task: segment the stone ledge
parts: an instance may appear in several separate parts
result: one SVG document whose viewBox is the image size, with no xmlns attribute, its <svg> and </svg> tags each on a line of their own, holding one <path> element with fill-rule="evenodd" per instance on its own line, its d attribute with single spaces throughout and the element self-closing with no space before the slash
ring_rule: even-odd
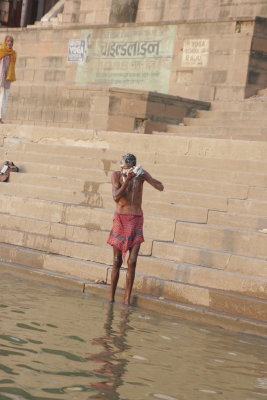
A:
<svg viewBox="0 0 267 400">
<path fill-rule="evenodd" d="M 267 338 L 267 324 L 256 320 L 243 318 L 220 312 L 214 312 L 203 307 L 187 305 L 147 295 L 135 294 L 133 297 L 133 305 L 139 307 L 164 314 L 193 321 L 197 323 L 209 324 L 215 326 L 237 332 L 261 336 Z M 15 275 L 23 278 L 40 281 L 47 284 L 61 287 L 67 290 L 73 290 L 85 293 L 98 295 L 107 299 L 109 295 L 109 286 L 102 284 L 98 284 L 94 282 L 72 277 L 62 274 L 43 270 L 36 268 L 32 268 L 6 263 L 0 263 L 0 273 L 6 273 Z M 120 302 L 123 296 L 123 291 L 118 288 L 117 292 L 117 296 Z"/>
</svg>

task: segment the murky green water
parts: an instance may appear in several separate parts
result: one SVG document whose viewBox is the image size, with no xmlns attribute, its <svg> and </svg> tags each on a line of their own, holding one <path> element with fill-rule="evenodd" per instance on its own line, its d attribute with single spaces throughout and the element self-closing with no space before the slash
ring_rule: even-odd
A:
<svg viewBox="0 0 267 400">
<path fill-rule="evenodd" d="M 0 276 L 0 400 L 17 399 L 61 399 L 144 400 L 148 399 L 183 400 L 221 399 L 226 400 L 248 400 L 267 399 L 267 340 L 250 336 L 233 334 L 224 330 L 204 326 L 131 307 L 128 308 L 116 303 L 113 307 L 105 300 L 92 296 L 87 296 L 4 275 Z"/>
</svg>

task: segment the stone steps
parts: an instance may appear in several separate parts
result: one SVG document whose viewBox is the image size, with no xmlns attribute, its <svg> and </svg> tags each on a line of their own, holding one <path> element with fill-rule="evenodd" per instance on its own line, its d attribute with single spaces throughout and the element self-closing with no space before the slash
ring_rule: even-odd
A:
<svg viewBox="0 0 267 400">
<path fill-rule="evenodd" d="M 248 171 L 227 171 L 215 169 L 179 166 L 179 168 L 173 168 L 173 166 L 168 164 L 154 165 L 156 164 L 148 164 L 143 166 L 152 174 L 164 180 L 164 182 L 169 182 L 172 177 L 184 177 L 198 179 L 203 179 L 204 176 L 206 181 L 207 180 L 241 184 L 246 185 L 252 184 L 265 186 L 267 181 L 267 169 L 257 173 Z M 78 175 L 80 169 L 86 170 L 93 175 L 95 170 L 99 170 L 103 171 L 103 175 L 108 173 L 108 172 L 119 168 L 118 161 L 113 161 L 111 160 L 105 165 L 102 160 L 96 159 L 51 155 L 42 153 L 23 153 L 16 151 L 8 150 L 1 156 L 14 161 L 14 162 L 22 166 L 22 172 L 25 168 L 24 163 L 32 163 L 49 165 L 52 170 L 55 174 L 60 172 L 58 168 L 70 167 L 76 169 Z M 104 166 L 109 169 L 104 170 Z"/>
<path fill-rule="evenodd" d="M 1 223 L 0 242 L 33 249 L 48 253 L 61 255 L 73 258 L 77 258 L 109 265 L 110 261 L 110 251 L 106 245 L 107 231 L 88 230 L 81 227 L 58 224 L 52 224 L 44 221 L 29 219 L 1 214 Z M 206 280 L 207 286 L 210 277 L 213 276 L 207 268 L 207 259 L 211 256 L 213 259 L 212 268 L 226 269 L 224 264 L 229 264 L 230 254 L 219 252 L 212 252 L 198 248 L 176 245 L 171 247 L 170 243 L 154 242 L 153 251 L 157 258 L 140 258 L 140 270 L 143 274 L 154 275 L 164 279 L 179 280 L 187 278 L 186 283 L 193 283 L 188 281 L 188 276 L 194 276 L 199 273 L 199 277 Z M 261 266 L 261 273 L 259 276 L 267 278 L 267 264 L 262 260 L 258 260 L 259 266 Z M 202 270 L 195 268 L 191 271 L 193 259 L 195 263 L 201 259 L 206 261 L 202 264 L 206 267 Z M 167 248 L 180 248 L 178 253 L 184 257 L 177 259 Z M 172 261 L 187 262 L 187 264 L 177 266 L 172 263 L 166 263 L 166 258 Z M 224 285 L 229 286 L 229 282 L 233 285 L 233 277 L 228 282 L 224 276 Z M 267 293 L 263 289 L 259 295 L 264 297 Z M 165 259 L 156 260 L 158 257 L 162 256 L 162 250 Z M 239 292 L 240 281 L 234 290 Z M 214 257 L 218 259 L 218 266 L 215 266 Z M 255 260 L 251 259 L 249 263 L 254 262 L 253 266 L 255 269 Z M 246 272 L 242 269 L 241 277 Z M 254 279 L 249 277 L 248 282 Z M 16 228 L 20 227 L 20 233 Z M 253 270 L 247 270 L 246 274 Z M 239 262 L 243 260 L 239 257 Z M 216 283 L 213 283 L 217 289 Z M 239 265 L 236 261 L 235 265 Z M 221 285 L 219 288 L 223 289 Z"/>
<path fill-rule="evenodd" d="M 170 183 L 164 181 L 166 191 L 162 193 L 158 193 L 148 186 L 146 187 L 145 192 L 149 199 L 162 202 L 173 204 L 177 203 L 188 204 L 222 210 L 226 210 L 227 200 L 229 196 L 236 198 L 247 198 L 249 187 L 245 185 L 237 185 L 225 183 L 216 183 L 212 181 L 181 178 L 174 179 L 169 179 Z M 55 170 L 49 171 L 47 167 L 34 164 L 19 164 L 21 170 L 25 171 L 18 174 L 10 174 L 9 183 L 21 185 L 36 185 L 40 186 L 60 189 L 68 191 L 81 191 L 84 193 L 97 193 L 102 196 L 107 196 L 111 199 L 111 189 L 110 176 L 104 174 L 100 175 L 97 170 L 93 170 L 91 180 L 88 172 L 78 173 L 76 169 L 71 171 L 64 168 L 56 174 L 62 174 L 62 176 L 55 175 Z M 251 191 L 251 198 L 257 199 L 261 199 L 265 196 L 264 191 Z M 82 178 L 84 174 L 84 180 L 75 178 L 75 176 Z M 40 169 L 42 173 L 38 173 Z M 2 186 L 3 190 L 6 187 Z"/>
<path fill-rule="evenodd" d="M 140 162 L 150 173 L 165 184 L 165 192 L 158 192 L 145 184 L 143 208 L 145 213 L 144 229 L 146 242 L 141 246 L 134 291 L 207 309 L 262 321 L 266 321 L 267 281 L 267 235 L 259 231 L 267 227 L 267 182 L 266 143 L 181 137 L 166 135 L 139 135 L 109 132 L 97 132 L 82 130 L 33 128 L 24 126 L 20 129 L 9 124 L 0 129 L 2 137 L 1 157 L 15 162 L 20 168 L 20 173 L 11 173 L 9 182 L 0 184 L 0 258 L 4 264 L 16 264 L 30 268 L 36 268 L 77 277 L 81 279 L 110 281 L 112 250 L 106 243 L 114 212 L 114 202 L 111 195 L 110 175 L 113 170 L 119 168 L 119 157 L 130 150 L 138 155 Z M 122 270 L 119 288 L 124 286 L 125 270 Z"/>
<path fill-rule="evenodd" d="M 10 182 L 31 184 L 40 183 L 45 186 L 52 184 L 52 188 L 56 184 L 66 188 L 67 187 L 75 191 L 83 189 L 83 191 L 90 192 L 90 188 L 98 192 L 101 190 L 103 194 L 111 194 L 110 177 L 110 173 L 106 173 L 100 170 L 88 170 L 69 167 L 54 166 L 43 164 L 20 162 L 16 160 L 21 172 L 18 174 L 10 174 Z M 199 179 L 162 176 L 157 176 L 158 179 L 162 179 L 168 191 L 161 196 L 148 187 L 145 192 L 149 193 L 154 192 L 153 198 L 163 198 L 167 201 L 173 202 L 172 196 L 177 196 L 177 188 L 179 193 L 179 197 L 195 196 L 196 193 L 200 195 L 200 205 L 204 201 L 209 202 L 209 197 L 212 196 L 213 206 L 215 208 L 224 209 L 225 200 L 222 198 L 228 198 L 230 197 L 243 199 L 266 200 L 266 189 L 263 187 L 248 186 L 248 184 L 242 184 L 223 182 L 216 182 L 204 179 Z M 261 184 L 265 184 L 265 176 L 261 174 L 258 178 Z M 235 182 L 237 180 L 236 175 L 232 174 Z M 243 178 L 242 174 L 238 173 L 238 176 Z M 252 177 L 253 182 L 253 174 L 249 173 Z"/>
<path fill-rule="evenodd" d="M 193 304 L 210 308 L 214 310 L 263 321 L 267 321 L 267 300 L 242 294 L 228 292 L 205 286 L 159 278 L 156 276 L 151 276 L 138 273 L 136 277 L 135 288 L 136 292 L 148 293 L 151 295 L 164 297 L 171 300 L 180 301 L 186 304 Z M 12 245 L 0 244 L 0 256 L 3 263 L 15 263 L 20 265 L 23 257 L 23 265 L 71 275 L 75 272 L 75 277 L 93 280 L 102 280 L 108 283 L 110 282 L 110 268 L 105 265 L 80 259 L 44 253 L 39 251 Z M 254 293 L 249 279 L 246 287 L 243 277 L 243 292 L 256 294 L 254 286 Z M 258 283 L 258 293 L 263 293 L 261 288 L 264 283 L 264 279 L 253 280 Z M 121 282 L 125 281 L 124 271 L 121 272 Z M 240 287 L 240 282 L 236 285 Z"/>
<path fill-rule="evenodd" d="M 185 263 L 217 269 L 223 271 L 236 272 L 241 274 L 267 278 L 267 260 L 262 258 L 258 258 L 235 254 L 235 253 L 219 250 L 212 250 L 207 248 L 194 246 L 190 244 L 154 241 L 152 255 L 157 258 L 163 258 L 172 261 Z"/>
<path fill-rule="evenodd" d="M 244 214 L 257 216 L 266 217 L 267 213 L 267 202 L 265 201 L 244 200 L 236 199 L 229 199 L 228 204 L 228 210 L 231 214 L 231 212 Z"/>
<path fill-rule="evenodd" d="M 111 195 L 112 189 L 110 182 L 106 182 L 84 181 L 80 179 L 54 176 L 53 177 L 42 174 L 21 173 L 17 174 L 11 174 L 8 182 L 18 187 L 30 185 L 40 186 L 48 188 L 48 190 L 55 188 L 63 193 L 65 190 L 72 199 L 71 195 L 74 191 L 73 202 L 77 202 L 77 192 L 81 193 L 81 202 L 85 200 L 85 196 L 94 195 L 98 194 L 103 201 L 103 205 L 108 206 L 111 200 L 113 206 L 113 200 Z M 191 192 L 184 192 L 176 190 L 170 190 L 166 184 L 165 186 L 167 190 L 162 193 L 154 192 L 153 188 L 147 187 L 145 190 L 147 200 L 157 203 L 163 203 L 167 206 L 173 206 L 173 208 L 178 204 L 196 207 L 200 207 L 223 211 L 227 211 L 227 197 Z M 2 192 L 4 192 L 6 188 L 2 186 Z M 201 181 L 202 185 L 204 186 L 206 182 Z M 194 183 L 192 181 L 192 189 Z"/>
<path fill-rule="evenodd" d="M 2 229 L 15 231 L 18 229 L 26 234 L 40 235 L 44 236 L 42 240 L 48 243 L 53 239 L 76 241 L 80 243 L 102 246 L 106 245 L 106 241 L 108 236 L 108 229 L 100 229 L 87 227 L 87 224 L 81 225 L 58 222 L 52 222 L 48 220 L 35 219 L 25 216 L 20 216 L 1 213 L 1 225 Z M 165 258 L 182 262 L 187 262 L 191 264 L 199 263 L 204 259 L 204 265 L 208 265 L 209 267 L 224 268 L 227 266 L 232 253 L 227 251 L 227 249 L 212 251 L 203 247 L 193 247 L 187 243 L 182 245 L 154 241 L 153 248 L 153 255 L 156 257 Z M 258 257 L 257 260 L 251 258 L 250 262 L 253 266 L 255 275 L 264 274 L 264 268 L 261 267 L 265 262 Z M 146 242 L 142 245 L 141 254 L 146 255 L 151 255 L 152 251 L 152 240 L 146 237 Z M 246 234 L 246 238 L 255 242 L 255 235 L 248 236 L 250 232 L 241 231 L 241 239 Z M 235 253 L 235 257 L 241 259 L 240 264 L 243 265 L 243 258 Z M 181 224 L 177 223 L 177 229 L 181 230 Z M 260 268 L 254 269 L 258 261 Z M 203 232 L 204 227 L 196 226 Z M 174 258 L 169 258 L 168 253 L 170 253 Z M 182 249 L 182 256 L 186 258 L 181 258 L 181 247 Z M 267 239 L 266 235 L 260 235 L 266 238 Z M 189 243 L 192 244 L 191 238 Z M 14 243 L 18 243 L 16 239 Z"/>
<path fill-rule="evenodd" d="M 240 128 L 244 128 L 248 129 L 249 128 L 253 130 L 259 128 L 259 129 L 264 128 L 266 128 L 266 120 L 264 119 L 229 119 L 199 118 L 184 118 L 183 123 L 187 126 L 209 126 L 215 128 L 217 131 L 217 127 L 228 127 L 230 128 L 235 127 Z"/>
<path fill-rule="evenodd" d="M 83 193 L 78 191 L 74 192 L 70 190 L 63 190 L 59 188 L 44 187 L 40 186 L 14 183 L 15 184 L 10 183 L 2 188 L 2 193 L 19 196 L 29 197 L 54 201 L 85 205 L 92 207 L 111 209 L 114 207 L 114 202 L 110 194 L 105 196 L 95 192 Z M 179 219 L 184 219 L 188 221 L 201 222 L 206 222 L 207 218 L 207 208 L 180 204 L 167 204 L 163 202 L 153 202 L 151 201 L 143 206 L 144 211 L 154 216 L 155 212 L 158 216 Z"/>
<path fill-rule="evenodd" d="M 108 232 L 107 230 L 89 229 L 83 226 L 71 225 L 18 216 L 1 213 L 1 225 L 0 240 L 1 242 L 39 250 L 51 253 L 59 254 L 70 257 L 77 257 L 101 263 L 110 264 L 110 250 L 105 249 Z M 163 258 L 184 263 L 206 266 L 213 268 L 222 269 L 229 268 L 230 253 L 219 251 L 213 251 L 196 247 L 154 241 L 153 250 L 153 256 L 161 259 L 158 263 L 155 258 L 152 260 L 146 258 L 142 261 L 142 265 L 148 265 L 151 267 L 150 274 L 156 273 L 156 263 L 159 264 L 158 269 L 158 273 L 163 279 L 166 268 Z M 255 264 L 257 260 L 261 268 L 258 275 L 267 278 L 266 261 L 260 259 L 256 260 L 251 259 L 250 262 Z M 141 255 L 151 255 L 152 249 L 150 239 L 142 246 Z M 242 256 L 234 255 L 242 264 Z M 242 272 L 248 274 L 252 269 Z M 168 276 L 169 279 L 174 279 L 174 276 Z M 149 272 L 142 270 L 142 272 Z"/>
<path fill-rule="evenodd" d="M 247 230 L 258 231 L 267 228 L 267 216 L 259 216 L 255 215 L 255 216 L 244 214 L 238 213 L 224 212 L 213 210 L 209 210 L 207 223 L 213 225 L 222 226 L 232 228 L 238 228 Z"/>
<path fill-rule="evenodd" d="M 11 195 L 0 193 L 0 207 L 1 213 L 9 214 L 24 217 L 34 218 L 51 222 L 70 225 L 75 225 L 81 227 L 85 227 L 88 229 L 110 230 L 114 212 L 114 208 L 110 209 L 91 207 L 84 205 L 79 205 L 65 202 L 60 202 L 49 200 L 32 198 L 28 196 L 26 197 Z M 173 240 L 175 227 L 175 219 L 161 217 L 159 216 L 147 215 L 145 220 L 144 229 L 148 238 L 152 237 L 159 240 Z"/>
<path fill-rule="evenodd" d="M 267 119 L 266 110 L 266 99 L 262 98 L 261 101 L 253 99 L 236 102 L 213 102 L 209 111 L 203 110 L 197 110 L 195 118 L 184 118 L 183 122 L 180 126 L 168 125 L 167 132 L 177 136 L 191 135 L 195 137 L 215 138 L 220 139 L 249 140 L 262 142 L 267 140 L 267 134 L 266 123 Z"/>
<path fill-rule="evenodd" d="M 5 236 L 6 243 L 14 244 L 13 232 L 20 231 L 25 235 L 36 239 L 38 234 L 40 237 L 37 243 L 41 242 L 43 246 L 49 246 L 51 240 L 73 241 L 88 245 L 102 246 L 106 246 L 107 239 L 109 234 L 109 230 L 88 228 L 86 226 L 74 225 L 64 223 L 60 223 L 37 219 L 38 218 L 23 217 L 16 215 L 2 213 L 0 214 L 1 220 L 1 228 L 6 231 Z M 152 249 L 152 240 L 148 238 L 146 240 L 142 245 L 140 254 L 145 255 L 151 255 Z"/>
<path fill-rule="evenodd" d="M 110 132 L 81 129 L 61 128 L 50 128 L 41 126 L 13 125 L 5 124 L 0 127 L 0 136 L 5 137 L 25 139 L 42 144 L 54 144 L 68 146 L 84 146 L 119 150 L 125 155 L 126 149 L 131 149 L 137 154 L 140 152 L 160 153 L 160 149 L 164 149 L 165 154 L 173 154 L 174 148 L 176 156 L 194 156 L 227 160 L 238 160 L 266 162 L 267 143 L 252 142 L 248 140 L 237 140 L 233 142 L 227 139 L 219 141 L 215 138 L 179 137 L 171 135 L 140 135 L 138 140 L 138 135 L 119 132 Z"/>
<path fill-rule="evenodd" d="M 254 128 L 242 127 L 216 126 L 216 130 L 213 126 L 204 125 L 204 126 L 196 124 L 194 125 L 168 125 L 167 132 L 174 136 L 181 137 L 190 136 L 203 138 L 210 139 L 224 139 L 247 140 L 252 140 L 256 141 L 261 140 L 266 140 L 267 136 L 267 129 L 264 127 L 260 128 L 256 127 Z M 162 134 L 165 135 L 165 133 Z"/>
<path fill-rule="evenodd" d="M 238 111 L 242 112 L 246 111 L 261 112 L 265 115 L 266 109 L 266 101 L 264 100 L 260 101 L 260 98 L 256 101 L 252 99 L 245 99 L 247 100 L 235 101 L 216 101 L 212 102 L 211 107 L 211 111 Z"/>
<path fill-rule="evenodd" d="M 222 120 L 253 120 L 257 119 L 258 120 L 262 120 L 267 122 L 267 114 L 266 114 L 262 112 L 263 110 L 260 111 L 256 110 L 245 110 L 247 111 L 241 110 L 232 111 L 230 110 L 213 110 L 213 109 L 208 111 L 204 110 L 197 110 L 196 116 L 199 118 L 203 119 Z"/>
<path fill-rule="evenodd" d="M 267 283 L 267 277 L 257 277 L 236 273 L 229 271 L 224 271 L 213 268 L 211 269 L 204 266 L 185 264 L 181 262 L 175 262 L 157 258 L 140 256 L 138 263 L 138 273 L 148 276 L 153 276 L 165 280 L 175 281 L 187 284 L 213 288 L 222 290 L 226 289 L 240 294 L 251 295 L 263 299 L 267 298 L 267 294 L 265 290 Z M 1 244 L 7 244 L 22 248 L 38 250 L 39 252 L 57 255 L 77 259 L 77 263 L 82 260 L 110 266 L 110 248 L 107 246 L 103 246 L 60 239 L 53 239 L 40 235 L 26 233 L 2 229 L 0 233 Z M 5 256 L 6 248 L 4 248 L 1 258 Z M 91 279 L 90 270 L 86 279 Z M 57 264 L 53 266 L 57 271 Z"/>
<path fill-rule="evenodd" d="M 247 171 L 249 166 L 249 171 L 257 172 L 261 172 L 267 168 L 267 162 L 240 160 L 213 159 L 206 157 L 175 154 L 164 152 L 164 149 L 160 152 L 140 151 L 137 153 L 142 161 L 151 164 L 164 164 L 171 163 L 172 165 L 192 167 L 214 169 L 235 170 L 239 171 L 243 170 Z M 114 160 L 118 163 L 122 154 L 121 150 L 114 148 L 89 147 L 88 145 L 83 147 L 78 146 L 79 142 L 74 146 L 62 146 L 55 144 L 32 143 L 24 140 L 8 138 L 5 139 L 5 151 L 9 149 L 16 151 L 21 151 L 25 153 L 39 153 L 81 157 L 92 158 L 99 158 L 105 162 Z"/>
<path fill-rule="evenodd" d="M 263 233 L 231 228 L 227 228 L 219 226 L 181 222 L 177 221 L 176 226 L 176 231 L 174 241 L 182 244 L 206 248 L 208 242 L 210 250 L 215 250 L 231 252 L 241 255 L 250 256 L 248 257 L 266 258 L 267 240 L 267 235 Z"/>
</svg>

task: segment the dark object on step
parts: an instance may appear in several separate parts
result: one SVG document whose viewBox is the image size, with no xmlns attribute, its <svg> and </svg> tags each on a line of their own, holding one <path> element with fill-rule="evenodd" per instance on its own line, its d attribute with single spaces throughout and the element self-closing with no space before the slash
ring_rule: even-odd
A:
<svg viewBox="0 0 267 400">
<path fill-rule="evenodd" d="M 5 161 L 0 167 L 0 182 L 4 182 L 8 181 L 8 179 L 11 171 L 12 172 L 19 172 L 19 169 L 13 162 L 9 161 Z"/>
</svg>

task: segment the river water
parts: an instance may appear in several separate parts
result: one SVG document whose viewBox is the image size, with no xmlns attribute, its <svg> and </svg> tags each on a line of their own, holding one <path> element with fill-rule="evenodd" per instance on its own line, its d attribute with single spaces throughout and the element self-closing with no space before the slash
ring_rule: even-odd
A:
<svg viewBox="0 0 267 400">
<path fill-rule="evenodd" d="M 19 399 L 40 400 L 46 399 L 83 400 L 87 399 L 116 400 L 144 400 L 148 399 L 179 400 L 250 400 L 267 399 L 267 340 L 258 337 L 234 333 L 221 329 L 194 323 L 133 307 L 127 307 L 117 303 L 112 306 L 104 299 L 93 296 L 65 290 L 33 281 L 20 279 L 4 274 L 0 275 L 0 400 Z"/>
</svg>

